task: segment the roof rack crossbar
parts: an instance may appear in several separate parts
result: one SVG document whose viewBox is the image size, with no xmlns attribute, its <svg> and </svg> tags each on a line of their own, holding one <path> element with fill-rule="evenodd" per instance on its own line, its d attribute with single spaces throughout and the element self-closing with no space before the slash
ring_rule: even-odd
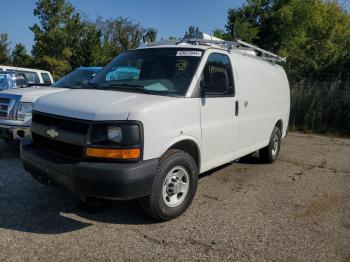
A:
<svg viewBox="0 0 350 262">
<path fill-rule="evenodd" d="M 189 39 L 184 39 L 179 42 L 180 43 L 186 43 L 207 44 L 214 44 L 229 49 L 227 50 L 234 49 L 244 49 L 241 47 L 245 47 L 244 50 L 251 50 L 259 52 L 263 55 L 262 58 L 268 60 L 282 62 L 286 62 L 286 58 L 284 57 L 279 56 L 273 53 L 255 46 L 240 40 L 235 41 L 215 40 L 204 39 L 196 38 L 187 38 Z"/>
</svg>

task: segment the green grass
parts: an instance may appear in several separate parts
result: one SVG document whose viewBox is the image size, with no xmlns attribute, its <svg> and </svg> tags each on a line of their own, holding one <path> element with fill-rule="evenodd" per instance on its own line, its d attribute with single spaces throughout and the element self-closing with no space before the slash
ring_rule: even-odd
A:
<svg viewBox="0 0 350 262">
<path fill-rule="evenodd" d="M 350 82 L 335 82 L 307 82 L 295 84 L 291 90 L 291 104 L 290 125 L 291 129 L 307 132 L 324 133 L 345 136 L 350 136 Z"/>
</svg>

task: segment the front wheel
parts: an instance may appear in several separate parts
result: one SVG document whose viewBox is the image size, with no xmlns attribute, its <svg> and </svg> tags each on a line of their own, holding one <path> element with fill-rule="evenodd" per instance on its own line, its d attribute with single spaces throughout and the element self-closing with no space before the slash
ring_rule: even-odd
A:
<svg viewBox="0 0 350 262">
<path fill-rule="evenodd" d="M 279 154 L 281 146 L 281 140 L 282 136 L 281 131 L 277 126 L 275 126 L 271 135 L 269 143 L 265 148 L 260 149 L 259 154 L 263 162 L 270 163 L 274 162 L 277 158 Z"/>
<path fill-rule="evenodd" d="M 141 205 L 145 212 L 152 216 L 155 219 L 159 221 L 167 221 L 177 217 L 184 213 L 193 201 L 197 189 L 198 181 L 198 168 L 195 162 L 191 156 L 185 152 L 180 150 L 172 149 L 167 151 L 161 159 L 156 174 L 151 195 L 148 196 L 141 199 Z"/>
</svg>

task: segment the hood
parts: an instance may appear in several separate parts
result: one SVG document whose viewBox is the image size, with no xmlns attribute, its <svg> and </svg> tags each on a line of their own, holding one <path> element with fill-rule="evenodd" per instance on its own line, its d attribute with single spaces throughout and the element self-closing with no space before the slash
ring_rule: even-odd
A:
<svg viewBox="0 0 350 262">
<path fill-rule="evenodd" d="M 35 105 L 34 110 L 41 112 L 73 118 L 95 121 L 114 120 L 127 120 L 130 112 L 137 107 L 139 110 L 142 105 L 158 103 L 175 99 L 171 97 L 144 94 L 116 91 L 81 89 L 79 89 L 53 94 L 40 98 Z"/>
<path fill-rule="evenodd" d="M 0 92 L 0 94 L 2 93 L 21 96 L 21 102 L 34 102 L 40 97 L 50 94 L 65 91 L 70 89 L 59 88 L 47 87 L 32 87 L 30 88 L 25 88 L 13 89 Z"/>
</svg>

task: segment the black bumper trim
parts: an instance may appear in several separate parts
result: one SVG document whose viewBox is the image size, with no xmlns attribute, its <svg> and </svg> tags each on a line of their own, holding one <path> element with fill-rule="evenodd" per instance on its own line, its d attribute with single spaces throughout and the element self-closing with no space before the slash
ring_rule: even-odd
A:
<svg viewBox="0 0 350 262">
<path fill-rule="evenodd" d="M 141 162 L 129 163 L 113 163 L 85 162 L 73 160 L 61 157 L 38 148 L 30 143 L 21 143 L 21 156 L 24 167 L 33 177 L 43 183 L 48 183 L 60 186 L 69 190 L 82 196 L 89 196 L 125 200 L 139 198 L 150 194 L 152 189 L 155 174 L 158 164 L 158 159 L 149 160 Z"/>
</svg>

